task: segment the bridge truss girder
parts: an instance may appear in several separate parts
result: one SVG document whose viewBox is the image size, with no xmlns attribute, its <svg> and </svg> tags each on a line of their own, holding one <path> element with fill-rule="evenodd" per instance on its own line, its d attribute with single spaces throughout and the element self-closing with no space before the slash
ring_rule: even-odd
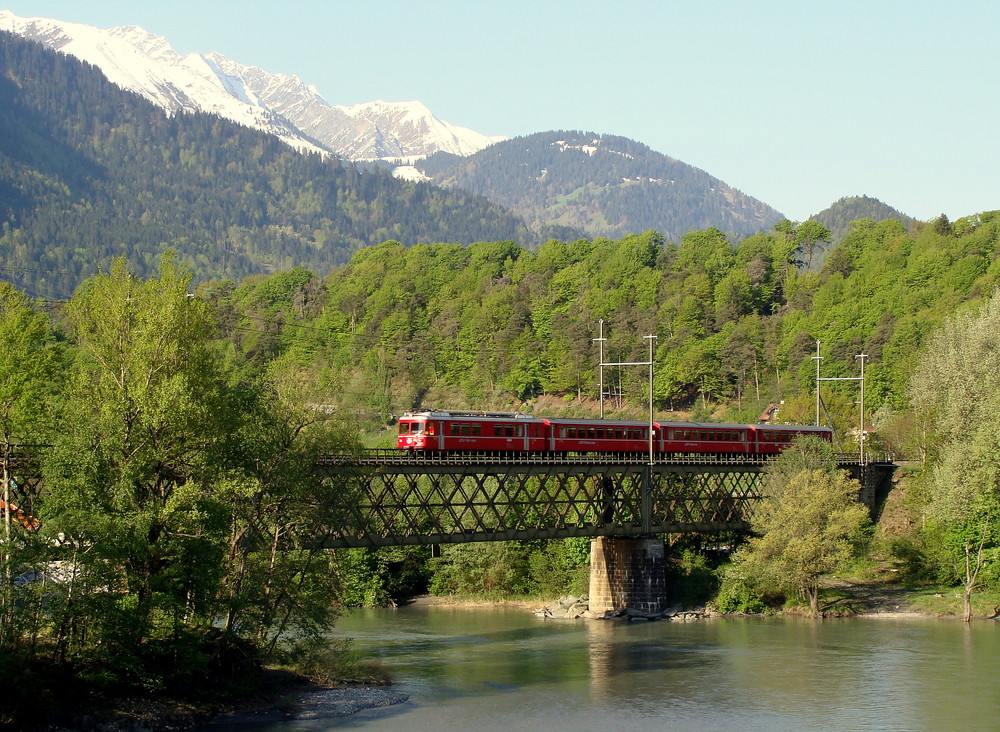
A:
<svg viewBox="0 0 1000 732">
<path fill-rule="evenodd" d="M 338 483 L 337 492 L 343 497 L 344 526 L 325 545 L 332 547 L 365 547 L 606 536 L 630 537 L 674 533 L 746 530 L 754 503 L 760 498 L 760 464 L 693 465 L 673 464 L 601 464 L 589 462 L 577 464 L 445 465 L 441 464 L 358 466 L 325 469 L 329 477 Z"/>
</svg>

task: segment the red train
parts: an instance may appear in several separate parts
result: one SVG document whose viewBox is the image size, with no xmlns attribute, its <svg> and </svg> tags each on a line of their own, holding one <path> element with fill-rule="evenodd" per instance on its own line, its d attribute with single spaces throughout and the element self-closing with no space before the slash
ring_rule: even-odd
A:
<svg viewBox="0 0 1000 732">
<path fill-rule="evenodd" d="M 466 452 L 565 453 L 572 452 L 649 453 L 649 423 L 636 421 L 577 419 L 551 419 L 519 414 L 429 410 L 405 413 L 399 420 L 397 447 L 410 452 L 437 453 Z M 798 435 L 814 435 L 831 442 L 832 429 L 816 426 L 674 422 L 653 422 L 653 453 L 663 456 L 695 454 L 746 455 L 768 455 L 778 453 Z"/>
</svg>

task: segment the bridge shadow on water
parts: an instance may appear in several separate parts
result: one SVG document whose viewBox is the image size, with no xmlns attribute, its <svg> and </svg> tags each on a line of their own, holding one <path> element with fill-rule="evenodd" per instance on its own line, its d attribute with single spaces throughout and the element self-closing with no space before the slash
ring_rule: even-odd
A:
<svg viewBox="0 0 1000 732">
<path fill-rule="evenodd" d="M 528 625 L 494 630 L 475 628 L 475 612 L 451 615 L 454 625 L 436 624 L 429 633 L 427 623 L 414 633 L 404 627 L 399 633 L 388 633 L 374 651 L 386 666 L 397 671 L 403 681 L 440 690 L 441 697 L 455 697 L 515 693 L 522 689 L 585 683 L 592 699 L 617 694 L 616 689 L 636 675 L 663 674 L 686 677 L 710 673 L 715 655 L 703 632 L 684 633 L 683 629 L 666 629 L 667 623 L 630 623 L 622 621 L 558 621 L 527 618 Z"/>
</svg>

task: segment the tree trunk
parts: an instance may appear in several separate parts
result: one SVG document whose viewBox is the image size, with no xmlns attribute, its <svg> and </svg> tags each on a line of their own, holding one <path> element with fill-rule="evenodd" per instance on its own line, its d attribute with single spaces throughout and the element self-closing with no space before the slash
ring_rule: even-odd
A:
<svg viewBox="0 0 1000 732">
<path fill-rule="evenodd" d="M 820 617 L 819 604 L 818 606 L 819 586 L 817 582 L 808 587 L 806 591 L 810 602 L 811 614 L 814 617 Z"/>
</svg>

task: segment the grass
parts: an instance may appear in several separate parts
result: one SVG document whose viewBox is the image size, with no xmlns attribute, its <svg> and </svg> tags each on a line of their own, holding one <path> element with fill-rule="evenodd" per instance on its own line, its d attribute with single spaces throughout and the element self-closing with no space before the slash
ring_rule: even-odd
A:
<svg viewBox="0 0 1000 732">
<path fill-rule="evenodd" d="M 314 684 L 333 687 L 352 684 L 388 685 L 392 680 L 389 671 L 378 662 L 366 658 L 354 648 L 352 642 L 348 639 L 334 641 L 329 647 L 313 652 L 304 652 L 298 656 L 295 663 L 289 666 L 287 670 L 300 674 Z"/>
<path fill-rule="evenodd" d="M 911 595 L 910 600 L 914 610 L 928 615 L 940 617 L 952 616 L 961 617 L 964 611 L 961 587 L 931 587 L 918 590 Z M 973 619 L 994 616 L 1000 606 L 1000 591 L 994 590 L 973 593 L 971 600 Z"/>
</svg>

